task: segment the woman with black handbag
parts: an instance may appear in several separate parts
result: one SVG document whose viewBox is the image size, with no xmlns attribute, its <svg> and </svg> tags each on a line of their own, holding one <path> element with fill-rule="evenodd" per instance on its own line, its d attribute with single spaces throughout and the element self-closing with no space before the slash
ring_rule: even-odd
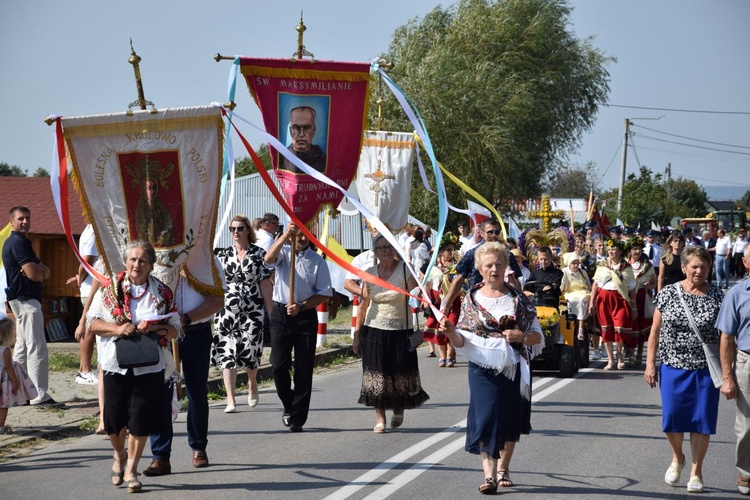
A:
<svg viewBox="0 0 750 500">
<path fill-rule="evenodd" d="M 174 363 L 167 348 L 169 341 L 182 332 L 173 295 L 168 286 L 150 274 L 157 259 L 153 248 L 147 241 L 135 241 L 128 244 L 123 253 L 125 269 L 110 282 L 104 283 L 92 302 L 87 317 L 90 332 L 100 336 L 99 359 L 104 375 L 104 425 L 114 451 L 112 473 L 112 482 L 116 487 L 127 481 L 128 492 L 140 492 L 142 488 L 137 471 L 138 463 L 149 435 L 166 431 L 171 424 L 168 413 L 164 411 L 166 394 L 164 390 L 165 373 L 170 377 L 174 371 Z M 127 448 L 125 453 L 125 440 L 129 431 Z"/>
<path fill-rule="evenodd" d="M 645 380 L 652 388 L 659 384 L 662 402 L 662 427 L 672 448 L 673 458 L 664 478 L 667 484 L 676 486 L 686 462 L 682 449 L 685 432 L 690 434 L 690 446 L 692 453 L 692 464 L 687 489 L 690 493 L 703 493 L 702 464 L 707 451 L 711 435 L 716 433 L 720 392 L 715 386 L 704 350 L 704 344 L 719 344 L 719 332 L 715 326 L 723 296 L 722 290 L 710 283 L 711 254 L 701 246 L 690 246 L 681 253 L 681 266 L 686 278 L 681 281 L 664 287 L 656 296 L 654 316 L 648 343 Z M 661 361 L 658 370 L 656 366 L 657 350 Z"/>
<path fill-rule="evenodd" d="M 404 410 L 421 406 L 429 397 L 421 385 L 416 351 L 409 338 L 413 332 L 412 315 L 407 296 L 398 292 L 365 282 L 356 322 L 353 343 L 354 352 L 362 355 L 363 377 L 359 403 L 375 408 L 376 418 L 375 433 L 384 433 L 386 426 L 386 410 L 393 409 L 391 428 L 399 428 L 404 420 Z M 403 290 L 411 290 L 417 286 L 416 281 L 407 270 L 404 263 L 396 258 L 396 252 L 381 233 L 373 237 L 372 247 L 379 263 L 366 271 Z"/>
</svg>

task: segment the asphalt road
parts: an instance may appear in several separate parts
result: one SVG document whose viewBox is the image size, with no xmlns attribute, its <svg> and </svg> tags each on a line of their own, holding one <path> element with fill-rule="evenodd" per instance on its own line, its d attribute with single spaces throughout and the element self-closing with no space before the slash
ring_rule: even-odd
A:
<svg viewBox="0 0 750 500">
<path fill-rule="evenodd" d="M 303 433 L 293 434 L 281 424 L 281 407 L 272 388 L 261 390 L 260 404 L 254 410 L 240 404 L 237 414 L 223 414 L 223 405 L 211 406 L 208 469 L 192 469 L 182 413 L 176 424 L 171 476 L 143 479 L 145 497 L 164 499 L 218 498 L 309 499 L 409 499 L 476 498 L 483 477 L 479 458 L 463 451 L 468 391 L 465 361 L 460 359 L 455 369 L 437 368 L 436 358 L 426 359 L 421 348 L 420 359 L 423 386 L 432 398 L 420 409 L 407 412 L 403 428 L 383 435 L 373 435 L 374 412 L 357 404 L 361 374 L 359 362 L 315 376 L 311 415 Z M 685 469 L 679 487 L 668 487 L 662 479 L 671 459 L 670 449 L 661 431 L 659 390 L 648 388 L 638 370 L 607 372 L 600 369 L 603 363 L 596 362 L 573 379 L 558 379 L 552 374 L 535 374 L 532 435 L 522 437 L 510 468 L 516 487 L 500 489 L 504 498 L 638 499 L 696 497 L 685 492 L 689 472 Z M 98 435 L 49 444 L 27 455 L 0 465 L 0 497 L 4 500 L 38 498 L 121 498 L 127 490 L 110 485 L 111 447 Z M 733 402 L 721 400 L 718 433 L 713 437 L 704 466 L 705 493 L 700 498 L 740 498 L 735 488 Z M 140 470 L 149 465 L 148 448 Z"/>
</svg>

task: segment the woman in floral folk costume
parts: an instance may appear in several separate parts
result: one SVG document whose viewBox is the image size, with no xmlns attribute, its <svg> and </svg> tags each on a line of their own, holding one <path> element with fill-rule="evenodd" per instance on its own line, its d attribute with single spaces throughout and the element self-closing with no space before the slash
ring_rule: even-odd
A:
<svg viewBox="0 0 750 500">
<path fill-rule="evenodd" d="M 621 370 L 625 368 L 622 349 L 624 343 L 635 345 L 631 340 L 632 324 L 632 317 L 636 313 L 635 292 L 636 283 L 632 268 L 624 258 L 625 250 L 625 243 L 617 240 L 609 240 L 606 244 L 608 259 L 598 263 L 592 286 L 591 299 L 589 307 L 589 313 L 596 311 L 597 317 L 601 327 L 601 336 L 605 346 L 609 362 L 603 369 L 610 370 L 616 366 Z M 616 358 L 613 353 L 613 341 L 617 347 Z"/>
<path fill-rule="evenodd" d="M 463 293 L 457 296 L 452 305 L 444 309 L 441 303 L 450 289 L 451 284 L 457 275 L 454 256 L 461 246 L 460 238 L 451 232 L 445 232 L 439 244 L 436 265 L 432 270 L 427 283 L 430 300 L 440 310 L 447 310 L 449 320 L 455 325 L 458 321 Z M 447 336 L 436 331 L 439 325 L 438 321 L 431 313 L 425 324 L 424 337 L 426 341 L 436 345 L 439 352 L 439 358 L 438 363 L 439 367 L 453 367 L 455 363 L 455 348 L 450 342 Z"/>
</svg>

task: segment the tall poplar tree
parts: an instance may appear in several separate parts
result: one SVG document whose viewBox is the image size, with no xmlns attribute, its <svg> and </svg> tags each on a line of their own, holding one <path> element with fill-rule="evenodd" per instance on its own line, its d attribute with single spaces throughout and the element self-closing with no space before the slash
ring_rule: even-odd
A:
<svg viewBox="0 0 750 500">
<path fill-rule="evenodd" d="M 422 18 L 415 18 L 395 31 L 388 52 L 382 56 L 396 64 L 390 75 L 415 103 L 427 127 L 439 161 L 489 200 L 538 196 L 570 153 L 579 146 L 582 133 L 592 127 L 599 106 L 606 102 L 609 89 L 606 65 L 614 60 L 593 46 L 593 40 L 577 38 L 570 25 L 570 7 L 565 0 L 462 0 L 448 8 L 437 7 Z M 411 202 L 411 213 L 431 223 L 437 218 L 437 206 L 422 188 L 419 174 L 415 174 Z M 383 130 L 412 130 L 395 99 L 385 98 Z M 465 196 L 457 187 L 449 186 L 449 199 L 455 206 L 465 206 Z M 373 103 L 372 112 L 377 114 L 377 106 Z"/>
</svg>

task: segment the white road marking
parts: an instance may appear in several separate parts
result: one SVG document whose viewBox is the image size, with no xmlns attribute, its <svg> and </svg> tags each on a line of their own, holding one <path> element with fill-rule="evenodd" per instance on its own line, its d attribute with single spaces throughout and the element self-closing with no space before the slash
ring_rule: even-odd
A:
<svg viewBox="0 0 750 500">
<path fill-rule="evenodd" d="M 443 431 L 414 445 L 377 466 L 325 498 L 325 500 L 344 500 L 416 454 L 466 428 L 467 421 L 465 419 L 450 428 Z M 463 448 L 466 438 L 462 436 L 422 460 L 397 476 L 365 498 L 374 500 L 386 498 L 447 457 Z M 579 371 L 573 378 L 561 379 L 556 383 L 541 392 L 532 395 L 532 404 L 538 402 L 594 369 L 590 367 Z M 533 384 L 535 388 L 558 379 L 550 378 L 543 378 Z"/>
</svg>

